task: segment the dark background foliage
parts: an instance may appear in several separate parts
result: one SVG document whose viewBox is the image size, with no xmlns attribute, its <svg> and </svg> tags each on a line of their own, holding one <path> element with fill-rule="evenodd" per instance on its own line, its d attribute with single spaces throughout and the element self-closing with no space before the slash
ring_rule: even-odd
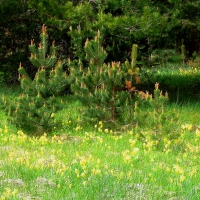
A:
<svg viewBox="0 0 200 200">
<path fill-rule="evenodd" d="M 116 61 L 120 61 L 124 62 L 130 56 L 132 44 L 135 43 L 139 45 L 138 59 L 140 63 L 150 65 L 152 52 L 157 49 L 174 49 L 177 53 L 181 53 L 181 45 L 184 43 L 186 50 L 186 55 L 188 59 L 194 52 L 200 53 L 200 0 L 194 0 L 189 1 L 183 0 L 146 0 L 142 1 L 132 0 L 84 0 L 80 1 L 58 0 L 1 0 L 0 4 L 0 64 L 1 80 L 3 80 L 8 84 L 12 84 L 17 82 L 19 61 L 23 63 L 30 74 L 34 69 L 30 64 L 28 58 L 30 53 L 28 47 L 31 39 L 39 40 L 38 36 L 42 25 L 45 24 L 48 28 L 48 32 L 50 40 L 56 40 L 56 44 L 59 52 L 59 56 L 63 59 L 71 58 L 72 60 L 81 59 L 83 63 L 86 62 L 83 51 L 85 40 L 93 38 L 99 28 L 104 39 L 103 46 L 109 54 L 105 62 Z"/>
</svg>

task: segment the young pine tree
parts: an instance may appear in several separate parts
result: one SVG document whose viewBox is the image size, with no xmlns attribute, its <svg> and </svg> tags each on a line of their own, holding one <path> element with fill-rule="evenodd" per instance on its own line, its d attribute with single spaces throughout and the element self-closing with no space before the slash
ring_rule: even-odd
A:
<svg viewBox="0 0 200 200">
<path fill-rule="evenodd" d="M 84 47 L 86 54 L 86 59 L 88 60 L 89 64 L 88 68 L 83 69 L 81 62 L 79 68 L 71 67 L 71 75 L 74 80 L 71 86 L 72 90 L 75 94 L 87 108 L 85 115 L 91 119 L 97 119 L 106 122 L 116 121 L 116 120 L 121 118 L 123 114 L 123 107 L 127 101 L 128 97 L 128 93 L 125 89 L 124 91 L 127 74 L 122 69 L 122 65 L 118 62 L 114 62 L 106 64 L 105 65 L 104 61 L 108 55 L 102 47 L 102 38 L 99 30 L 98 33 L 94 40 L 87 40 Z"/>
<path fill-rule="evenodd" d="M 179 125 L 178 118 L 179 120 L 179 114 L 166 108 L 166 105 L 169 99 L 168 100 L 168 95 L 167 91 L 164 96 L 159 88 L 159 83 L 156 83 L 153 95 L 148 92 L 145 93 L 140 91 L 139 93 L 139 97 L 137 102 L 135 102 L 134 115 L 134 119 L 136 123 L 137 128 L 142 128 L 141 135 L 144 140 L 147 138 L 151 138 L 153 140 L 157 141 L 157 146 L 159 147 L 165 144 L 163 140 L 170 139 L 168 140 L 176 139 L 178 138 L 180 134 Z"/>
<path fill-rule="evenodd" d="M 7 102 L 4 96 L 3 100 L 6 105 L 6 110 L 10 117 L 11 121 L 22 128 L 26 128 L 30 129 L 35 128 L 42 130 L 50 128 L 53 124 L 53 116 L 56 111 L 60 108 L 61 104 L 56 97 L 59 95 L 62 90 L 64 90 L 67 84 L 67 77 L 66 73 L 62 69 L 62 62 L 57 58 L 56 54 L 56 50 L 55 43 L 53 42 L 48 56 L 48 36 L 45 25 L 42 25 L 41 42 L 37 48 L 32 39 L 29 47 L 31 53 L 30 60 L 33 66 L 37 68 L 37 71 L 34 78 L 32 80 L 28 75 L 25 70 L 20 63 L 19 70 L 19 79 L 21 87 L 23 93 L 18 96 L 13 102 Z"/>
</svg>

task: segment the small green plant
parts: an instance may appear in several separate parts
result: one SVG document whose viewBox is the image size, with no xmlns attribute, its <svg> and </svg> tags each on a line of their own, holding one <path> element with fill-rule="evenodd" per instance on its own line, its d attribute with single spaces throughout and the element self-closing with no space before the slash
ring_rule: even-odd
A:
<svg viewBox="0 0 200 200">
<path fill-rule="evenodd" d="M 149 92 L 143 93 L 145 92 L 139 92 L 139 96 L 138 101 L 135 102 L 134 119 L 135 122 L 137 127 L 140 128 L 148 130 L 148 134 L 149 134 L 147 137 L 149 137 L 154 140 L 158 140 L 158 144 L 162 143 L 164 138 L 171 139 L 175 139 L 179 136 L 179 132 L 177 131 L 177 127 L 179 115 L 174 112 L 169 111 L 165 110 L 165 106 L 168 100 L 168 95 L 167 91 L 164 96 L 159 88 L 159 84 L 157 82 L 155 85 L 154 93 L 153 95 L 148 93 Z M 141 133 L 145 139 L 147 135 L 142 134 L 146 132 Z"/>
<path fill-rule="evenodd" d="M 10 117 L 11 121 L 22 128 L 26 128 L 29 130 L 35 128 L 42 130 L 48 129 L 52 126 L 54 113 L 60 108 L 61 104 L 56 98 L 59 94 L 66 86 L 67 82 L 67 78 L 66 74 L 62 71 L 62 62 L 57 59 L 56 52 L 56 48 L 54 42 L 52 44 L 49 55 L 47 54 L 48 50 L 48 35 L 46 31 L 46 28 L 43 24 L 42 29 L 41 38 L 41 42 L 37 48 L 32 39 L 29 47 L 31 54 L 30 60 L 33 65 L 37 70 L 33 79 L 27 74 L 25 70 L 20 63 L 19 70 L 19 80 L 21 85 L 22 93 L 16 98 L 10 102 L 3 96 L 4 103 L 6 107 L 7 112 Z"/>
<path fill-rule="evenodd" d="M 139 72 L 139 68 L 136 66 L 137 62 L 137 56 L 138 46 L 137 44 L 133 44 L 132 46 L 131 61 L 130 63 L 127 59 L 124 64 L 124 69 L 127 75 L 126 86 L 126 88 L 129 94 L 129 100 L 128 98 L 129 103 L 129 107 L 128 107 L 130 115 L 130 119 L 132 119 L 132 111 L 133 107 L 132 106 L 134 98 L 133 97 L 133 93 L 136 89 L 135 85 L 139 84 L 140 82 Z"/>
</svg>

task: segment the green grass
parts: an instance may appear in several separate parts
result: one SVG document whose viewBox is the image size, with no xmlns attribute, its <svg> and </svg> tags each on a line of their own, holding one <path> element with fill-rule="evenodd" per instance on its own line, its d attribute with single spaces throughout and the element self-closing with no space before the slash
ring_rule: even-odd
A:
<svg viewBox="0 0 200 200">
<path fill-rule="evenodd" d="M 158 150 L 156 147 L 156 142 L 149 137 L 145 139 L 141 139 L 136 129 L 132 131 L 124 129 L 124 131 L 116 134 L 114 130 L 108 129 L 102 121 L 92 125 L 82 120 L 82 105 L 73 98 L 66 98 L 66 107 L 55 115 L 55 120 L 63 125 L 56 126 L 50 135 L 44 134 L 36 137 L 27 135 L 13 125 L 9 124 L 3 111 L 0 111 L 0 192 L 0 200 L 7 199 L 39 199 L 46 200 L 53 199 L 57 200 L 72 199 L 80 200 L 84 199 L 99 200 L 121 199 L 126 200 L 139 199 L 158 200 L 162 199 L 191 200 L 196 200 L 200 199 L 200 175 L 199 171 L 200 165 L 199 157 L 200 149 L 199 145 L 200 141 L 200 134 L 198 125 L 200 117 L 199 113 L 200 109 L 199 103 L 188 103 L 183 105 L 169 104 L 166 110 L 174 110 L 180 113 L 180 124 L 178 124 L 180 132 L 180 138 L 169 141 L 165 138 L 165 145 Z M 146 134 L 152 134 L 147 129 Z"/>
</svg>

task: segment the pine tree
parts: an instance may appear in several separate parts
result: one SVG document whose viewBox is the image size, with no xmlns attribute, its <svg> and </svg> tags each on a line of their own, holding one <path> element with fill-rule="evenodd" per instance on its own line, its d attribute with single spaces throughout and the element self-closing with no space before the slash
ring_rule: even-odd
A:
<svg viewBox="0 0 200 200">
<path fill-rule="evenodd" d="M 85 115 L 86 116 L 93 119 L 96 119 L 108 122 L 114 121 L 121 118 L 123 114 L 123 107 L 126 103 L 128 98 L 128 93 L 125 89 L 125 83 L 127 75 L 122 69 L 120 62 L 114 62 L 106 64 L 105 65 L 104 61 L 108 55 L 102 47 L 102 38 L 99 30 L 98 33 L 94 40 L 86 40 L 85 46 L 86 58 L 89 63 L 89 68 L 82 68 L 81 62 L 78 70 L 76 67 L 71 67 L 71 76 L 74 77 L 74 82 L 71 86 L 72 90 L 75 94 L 87 108 Z"/>
<path fill-rule="evenodd" d="M 180 123 L 178 121 L 179 117 L 179 113 L 175 112 L 176 111 L 167 110 L 166 105 L 169 99 L 168 100 L 168 95 L 167 91 L 164 96 L 162 92 L 159 88 L 159 83 L 156 83 L 153 95 L 148 92 L 145 93 L 141 91 L 137 94 L 139 95 L 138 101 L 135 102 L 134 109 L 134 118 L 138 131 L 141 127 L 143 129 L 142 130 L 140 134 L 144 139 L 149 138 L 154 139 L 152 140 L 157 140 L 157 146 L 164 145 L 166 145 L 164 141 L 166 138 L 170 140 L 175 139 L 177 139 L 180 135 L 180 131 L 177 125 L 178 124 Z"/>
<path fill-rule="evenodd" d="M 67 84 L 67 76 L 65 72 L 63 72 L 62 66 L 62 62 L 58 59 L 56 55 L 56 51 L 55 42 L 53 42 L 51 47 L 49 55 L 47 54 L 48 50 L 48 36 L 45 25 L 42 25 L 41 42 L 37 48 L 32 39 L 29 47 L 31 53 L 30 60 L 33 66 L 37 68 L 34 79 L 32 80 L 20 63 L 19 70 L 19 79 L 23 93 L 19 95 L 20 96 L 13 101 L 15 102 L 7 102 L 4 96 L 3 100 L 6 105 L 6 109 L 8 113 L 11 117 L 11 121 L 22 128 L 26 128 L 30 129 L 35 128 L 44 130 L 49 128 L 53 122 L 53 116 L 56 111 L 60 108 L 61 104 L 56 97 L 59 95 L 62 90 L 64 90 Z"/>
</svg>

